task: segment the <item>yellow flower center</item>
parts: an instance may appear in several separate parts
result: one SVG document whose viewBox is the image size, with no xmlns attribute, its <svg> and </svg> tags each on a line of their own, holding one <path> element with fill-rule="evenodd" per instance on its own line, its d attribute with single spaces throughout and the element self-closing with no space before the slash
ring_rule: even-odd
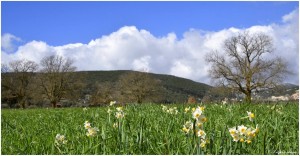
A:
<svg viewBox="0 0 300 156">
<path fill-rule="evenodd" d="M 241 131 L 243 133 L 247 130 L 244 128 L 242 128 Z"/>
<path fill-rule="evenodd" d="M 233 136 L 234 140 L 238 140 L 238 136 Z"/>
<path fill-rule="evenodd" d="M 240 142 L 244 142 L 244 139 L 242 138 L 241 137 Z"/>
<path fill-rule="evenodd" d="M 202 123 L 197 123 L 197 126 L 200 127 L 202 126 Z"/>
<path fill-rule="evenodd" d="M 230 134 L 232 134 L 232 135 L 236 133 L 235 130 L 230 130 Z"/>
<path fill-rule="evenodd" d="M 185 127 L 181 129 L 185 132 L 186 132 L 189 130 Z"/>
<path fill-rule="evenodd" d="M 200 146 L 200 147 L 204 148 L 206 144 L 205 143 L 201 143 Z"/>
<path fill-rule="evenodd" d="M 201 137 L 202 136 L 204 135 L 204 132 L 202 130 L 199 132 Z"/>
</svg>

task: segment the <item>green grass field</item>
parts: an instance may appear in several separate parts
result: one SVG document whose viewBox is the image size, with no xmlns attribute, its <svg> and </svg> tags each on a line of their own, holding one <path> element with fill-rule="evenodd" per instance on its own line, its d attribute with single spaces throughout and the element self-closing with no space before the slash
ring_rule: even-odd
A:
<svg viewBox="0 0 300 156">
<path fill-rule="evenodd" d="M 183 155 L 202 154 L 288 154 L 299 155 L 299 120 L 298 103 L 293 104 L 281 104 L 273 105 L 262 104 L 248 105 L 244 104 L 228 105 L 203 105 L 205 108 L 204 113 L 207 119 L 203 125 L 203 129 L 206 134 L 207 143 L 205 147 L 200 147 L 200 138 L 193 133 L 185 134 L 182 130 L 184 124 L 189 120 L 194 121 L 191 111 L 185 113 L 185 107 L 193 108 L 201 105 L 186 105 L 181 104 L 173 105 L 166 105 L 168 108 L 177 107 L 178 113 L 173 115 L 162 110 L 162 106 L 154 104 L 134 105 L 128 105 L 122 108 L 125 114 L 124 118 L 120 119 L 116 119 L 116 106 L 107 107 L 89 108 L 86 110 L 79 108 L 41 109 L 11 110 L 1 110 L 1 154 L 113 154 L 142 154 L 146 155 L 151 154 L 179 154 Z M 254 127 L 258 125 L 259 131 L 250 143 L 244 142 L 235 142 L 229 132 L 229 128 L 240 125 L 244 125 L 248 127 Z M 91 127 L 98 128 L 97 133 L 89 133 L 94 136 L 87 136 L 88 129 L 85 128 L 85 121 L 89 122 Z M 247 116 L 247 111 L 253 112 L 255 116 L 253 123 L 247 118 L 242 118 Z M 56 142 L 57 133 L 66 136 Z M 107 112 L 108 108 L 112 111 L 110 116 Z"/>
</svg>

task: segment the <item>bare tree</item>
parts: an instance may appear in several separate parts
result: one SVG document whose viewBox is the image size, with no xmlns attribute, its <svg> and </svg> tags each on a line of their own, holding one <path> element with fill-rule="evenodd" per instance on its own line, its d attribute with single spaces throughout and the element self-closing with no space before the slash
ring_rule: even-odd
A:
<svg viewBox="0 0 300 156">
<path fill-rule="evenodd" d="M 9 68 L 7 64 L 5 64 L 1 63 L 1 73 L 5 73 L 9 72 Z"/>
<path fill-rule="evenodd" d="M 5 66 L 3 65 L 1 70 L 7 74 L 3 75 L 2 73 L 2 98 L 3 96 L 9 99 L 14 98 L 16 98 L 18 103 L 23 108 L 27 107 L 26 106 L 27 100 L 29 99 L 32 92 L 30 85 L 32 84 L 32 82 L 34 75 L 38 68 L 38 64 L 32 61 L 26 60 L 17 60 L 9 63 L 9 66 Z"/>
<path fill-rule="evenodd" d="M 153 78 L 148 73 L 140 72 L 130 72 L 121 76 L 120 77 L 118 83 L 118 90 L 120 90 L 121 101 L 126 102 L 136 102 L 140 104 L 141 103 L 146 101 L 144 100 L 153 101 L 158 101 L 160 97 L 160 93 L 161 88 L 160 81 Z"/>
<path fill-rule="evenodd" d="M 219 55 L 216 51 L 211 53 L 206 57 L 206 61 L 212 65 L 210 71 L 210 76 L 220 84 L 224 85 L 233 89 L 237 90 L 245 95 L 245 101 L 251 104 L 251 94 L 253 90 L 257 90 L 263 88 L 271 88 L 275 86 L 282 81 L 284 77 L 287 72 L 287 64 L 279 57 L 266 56 L 274 51 L 271 37 L 265 34 L 261 33 L 251 34 L 248 32 L 244 32 L 228 39 L 224 42 L 223 49 L 225 53 L 224 55 Z"/>
<path fill-rule="evenodd" d="M 95 87 L 96 85 L 96 90 L 94 91 L 92 95 L 91 100 L 92 105 L 103 104 L 109 104 L 110 101 L 112 101 L 116 100 L 115 92 L 116 94 L 115 86 L 114 84 L 110 82 L 106 82 L 100 83 L 96 82 Z"/>
<path fill-rule="evenodd" d="M 40 84 L 42 93 L 51 103 L 53 107 L 57 107 L 57 103 L 63 98 L 65 98 L 73 94 L 73 91 L 77 89 L 73 88 L 76 86 L 76 78 L 73 72 L 77 69 L 74 65 L 73 67 L 73 61 L 70 59 L 66 59 L 61 56 L 55 55 L 51 55 L 53 56 L 47 56 L 42 59 L 40 64 L 42 68 L 41 71 L 42 74 L 39 75 Z"/>
</svg>

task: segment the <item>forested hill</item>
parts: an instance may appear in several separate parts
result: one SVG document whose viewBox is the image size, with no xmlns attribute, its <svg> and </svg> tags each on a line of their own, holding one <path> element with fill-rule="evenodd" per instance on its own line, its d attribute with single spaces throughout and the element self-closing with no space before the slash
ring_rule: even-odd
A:
<svg viewBox="0 0 300 156">
<path fill-rule="evenodd" d="M 212 87 L 206 84 L 197 82 L 187 79 L 174 76 L 170 75 L 158 74 L 149 73 L 152 77 L 161 81 L 162 86 L 166 89 L 166 93 L 164 93 L 164 98 L 163 98 L 165 102 L 184 102 L 187 100 L 188 96 L 193 96 L 197 98 L 202 98 L 205 94 L 205 93 Z M 133 71 L 127 70 L 117 70 L 115 71 L 82 71 L 76 72 L 80 75 L 84 75 L 87 86 L 87 88 L 91 88 L 95 87 L 93 86 L 96 82 L 101 83 L 106 82 L 116 84 L 119 79 L 120 76 L 127 73 Z"/>
</svg>

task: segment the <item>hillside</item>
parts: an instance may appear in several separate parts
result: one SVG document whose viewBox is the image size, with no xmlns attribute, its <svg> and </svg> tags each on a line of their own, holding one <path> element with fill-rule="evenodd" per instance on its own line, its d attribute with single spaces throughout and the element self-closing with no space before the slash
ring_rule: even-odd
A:
<svg viewBox="0 0 300 156">
<path fill-rule="evenodd" d="M 199 83 L 188 79 L 178 77 L 170 75 L 158 74 L 148 73 L 154 78 L 160 80 L 162 85 L 166 90 L 167 94 L 164 94 L 164 100 L 162 101 L 169 103 L 181 103 L 186 101 L 189 95 L 190 96 L 194 96 L 197 98 L 202 98 L 205 94 L 207 90 L 211 88 L 212 87 L 208 85 L 203 83 Z M 92 90 L 91 88 L 93 88 L 96 82 L 100 83 L 107 82 L 112 83 L 116 83 L 121 75 L 122 75 L 132 71 L 129 70 L 118 70 L 114 71 L 84 71 L 76 72 L 80 75 L 85 75 L 86 79 L 85 81 L 87 85 L 87 89 L 86 93 L 88 94 L 93 91 Z"/>
<path fill-rule="evenodd" d="M 261 90 L 257 95 L 263 98 L 268 98 L 272 96 L 285 96 L 285 95 L 289 96 L 293 94 L 298 90 L 299 90 L 299 85 L 292 84 L 288 83 L 284 83 L 284 84 L 279 85 L 275 88 L 273 89 L 269 89 Z"/>
<path fill-rule="evenodd" d="M 213 87 L 203 83 L 196 82 L 191 80 L 170 75 L 147 73 L 152 77 L 160 81 L 161 85 L 163 88 L 162 90 L 158 91 L 160 95 L 156 102 L 163 103 L 182 103 L 186 102 L 189 96 L 194 96 L 199 103 L 204 96 L 209 97 L 211 101 L 220 100 L 227 98 L 235 98 L 222 93 L 224 92 L 215 91 L 211 90 Z M 130 72 L 135 72 L 137 71 L 123 70 L 117 70 L 115 71 L 79 71 L 74 73 L 76 78 L 80 80 L 85 84 L 83 88 L 79 90 L 80 92 L 76 98 L 85 101 L 86 98 L 92 96 L 85 96 L 88 95 L 95 95 L 97 88 L 97 84 L 107 83 L 112 86 L 116 85 L 120 77 L 120 76 Z M 272 96 L 290 96 L 296 92 L 299 88 L 299 85 L 289 84 L 282 84 L 275 88 L 271 89 L 267 89 L 261 90 L 255 94 L 253 94 L 253 98 L 264 99 L 268 99 Z M 16 103 L 16 99 L 9 99 L 15 97 L 7 94 L 5 97 L 3 93 L 11 93 L 7 92 L 3 92 L 6 89 L 1 85 L 2 90 L 2 96 L 1 101 L 5 103 L 11 103 L 12 105 Z M 5 76 L 12 77 L 15 75 L 11 73 L 2 73 L 2 78 Z M 37 101 L 30 99 L 30 103 L 35 104 L 39 103 L 42 105 L 43 101 Z M 117 88 L 107 89 L 109 90 L 116 91 Z M 101 91 L 98 95 L 102 95 Z M 109 93 L 110 96 L 114 93 Z M 35 73 L 38 75 L 41 73 Z M 96 95 L 91 97 L 97 97 Z M 90 104 L 88 101 L 86 104 Z M 117 97 L 116 95 L 113 99 Z"/>
</svg>

